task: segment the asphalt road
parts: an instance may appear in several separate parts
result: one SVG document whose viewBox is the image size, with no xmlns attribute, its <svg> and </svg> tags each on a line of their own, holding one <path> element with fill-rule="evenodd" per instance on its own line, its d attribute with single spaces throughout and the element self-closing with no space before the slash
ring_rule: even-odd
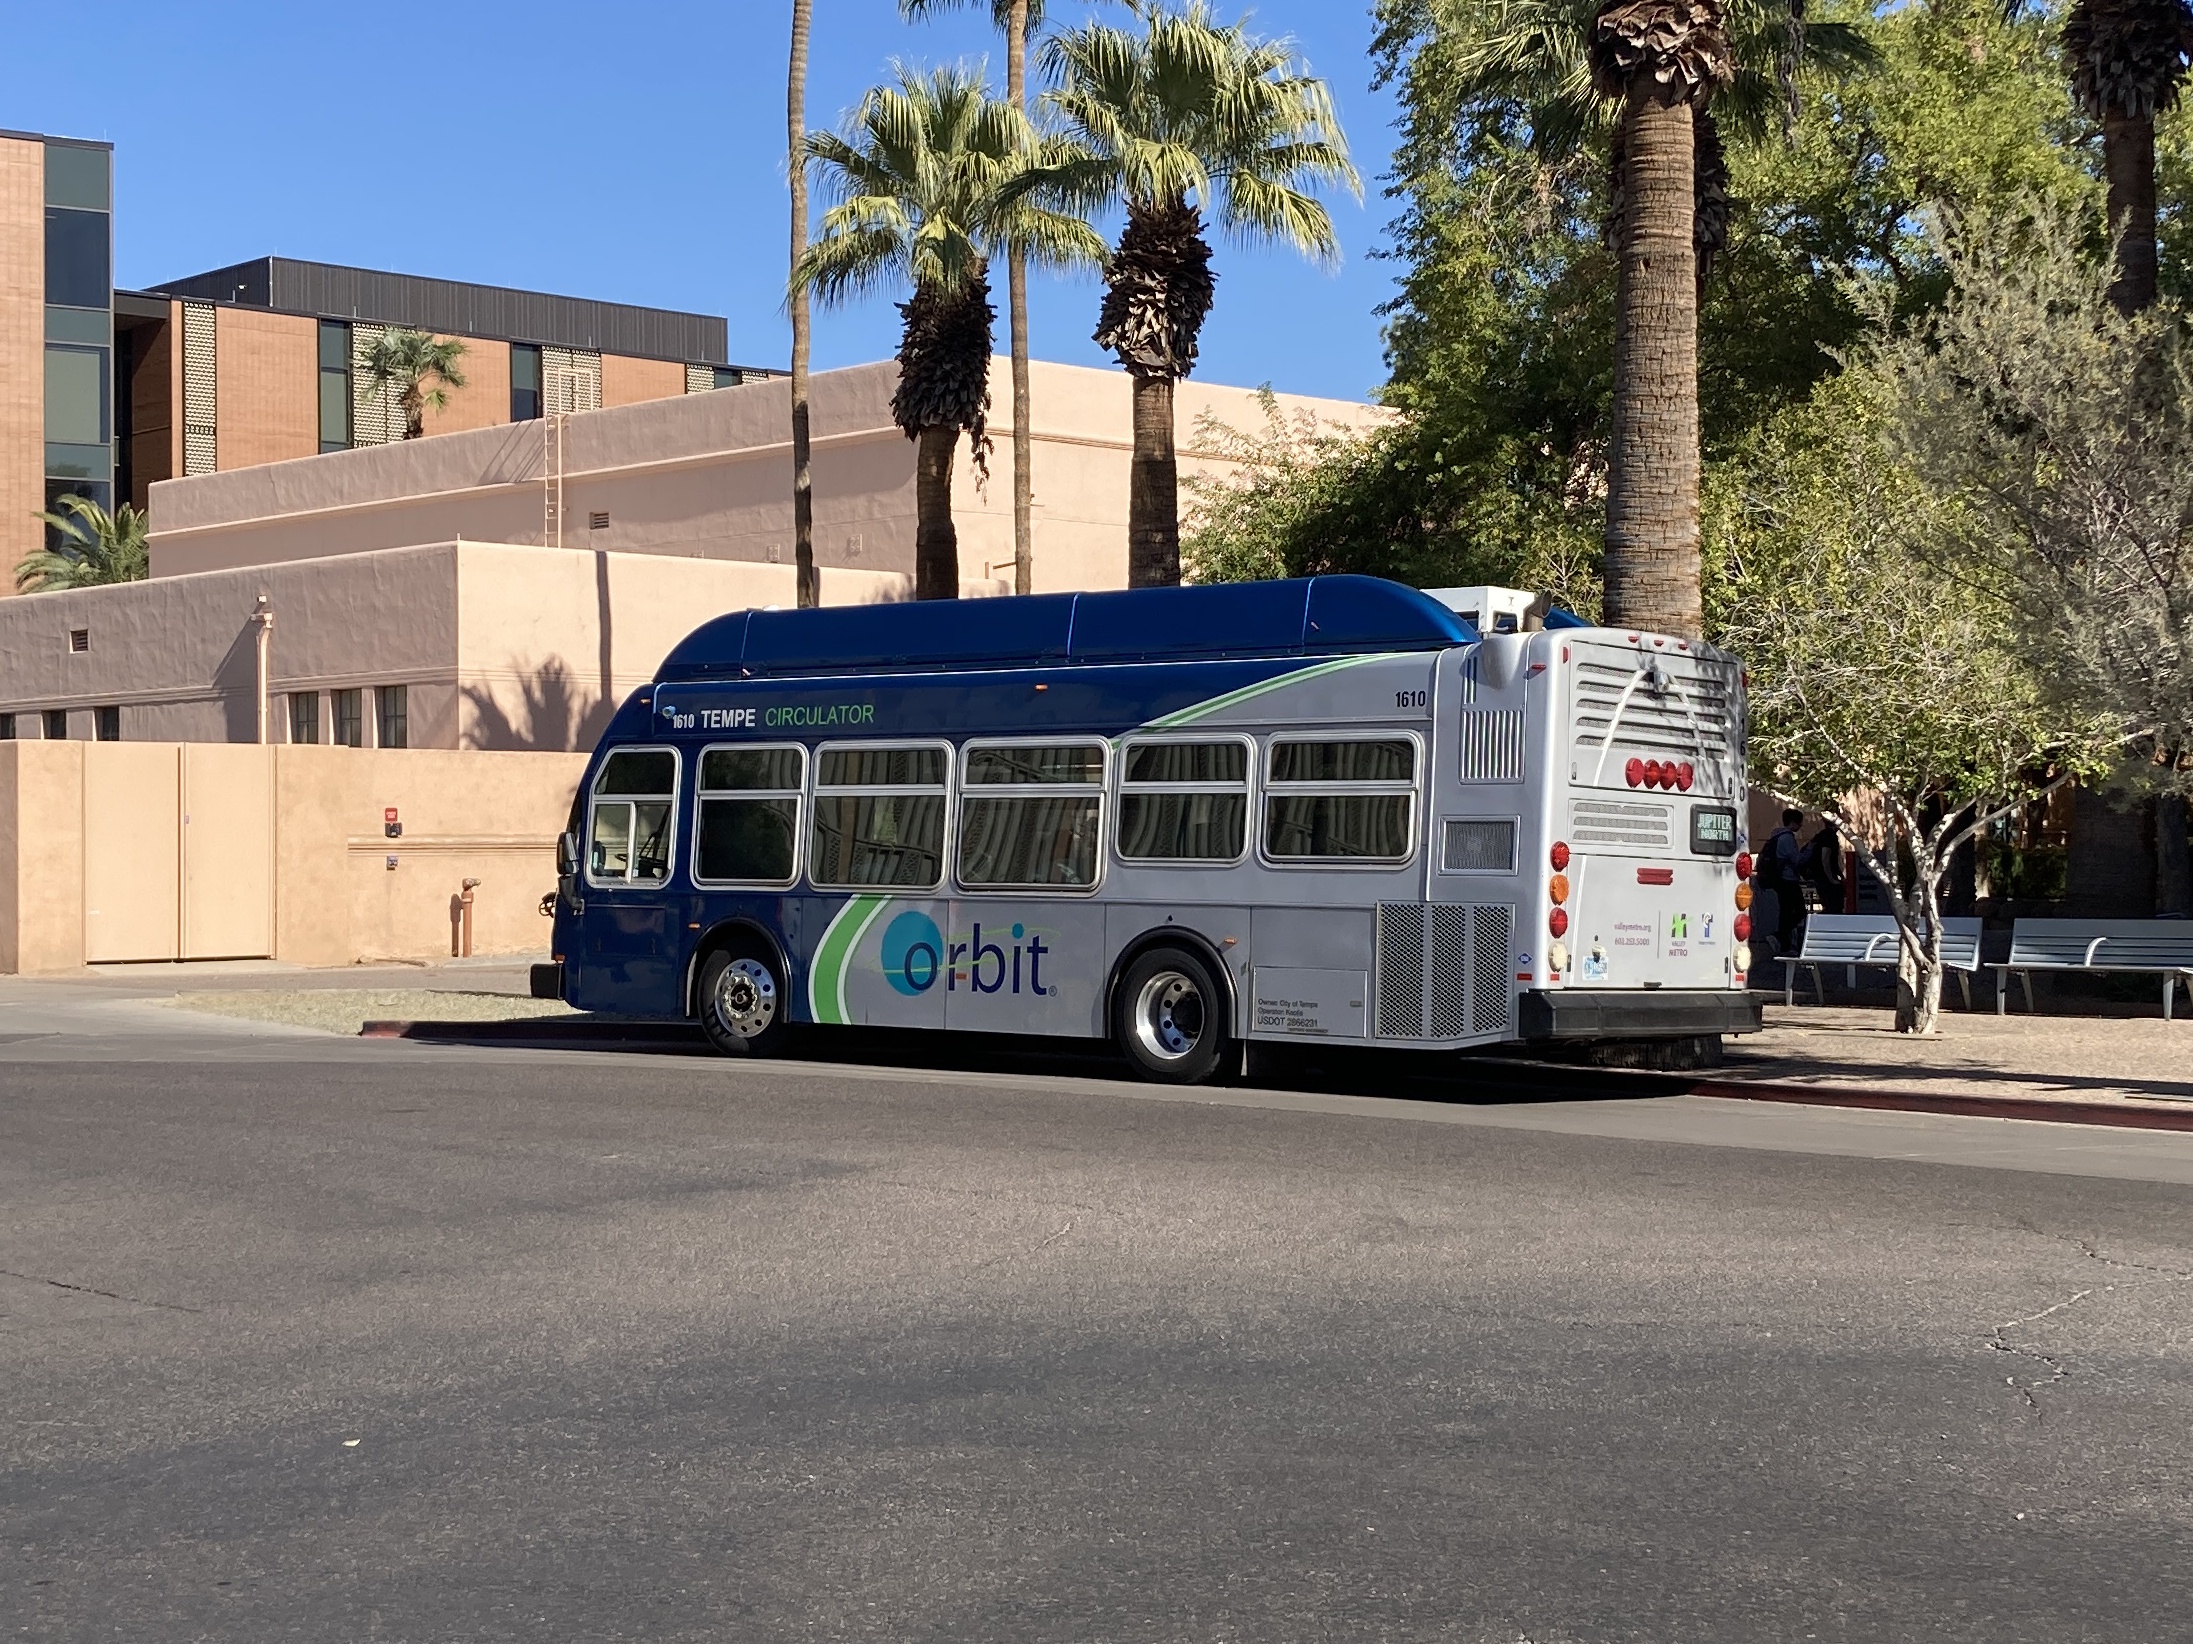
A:
<svg viewBox="0 0 2193 1644">
<path fill-rule="evenodd" d="M 0 1016 L 0 1638 L 78 1640 L 1533 1640 L 2156 1640 L 2186 1636 L 2193 1597 L 2193 1138 L 1676 1100 L 1483 1108 L 1244 1090 L 1208 1101 L 1006 1066 L 918 1070 L 447 1050 L 44 1004 L 18 986 Z"/>
</svg>

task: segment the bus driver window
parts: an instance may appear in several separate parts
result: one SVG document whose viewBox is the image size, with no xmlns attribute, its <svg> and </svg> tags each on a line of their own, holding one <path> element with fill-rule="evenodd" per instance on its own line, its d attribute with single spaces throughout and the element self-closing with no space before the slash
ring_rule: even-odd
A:
<svg viewBox="0 0 2193 1644">
<path fill-rule="evenodd" d="M 667 878 L 671 846 L 670 836 L 677 776 L 677 755 L 668 749 L 625 749 L 611 754 L 594 783 L 587 860 L 589 878 L 597 883 L 660 883 Z"/>
</svg>

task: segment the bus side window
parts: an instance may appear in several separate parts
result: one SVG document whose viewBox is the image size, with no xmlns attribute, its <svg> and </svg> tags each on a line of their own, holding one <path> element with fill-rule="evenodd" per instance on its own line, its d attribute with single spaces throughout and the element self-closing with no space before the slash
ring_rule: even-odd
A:
<svg viewBox="0 0 2193 1644">
<path fill-rule="evenodd" d="M 1248 747 L 1240 740 L 1148 739 L 1127 744 L 1122 765 L 1117 850 L 1123 861 L 1203 863 L 1239 861 L 1245 850 L 1248 807 Z"/>
<path fill-rule="evenodd" d="M 804 784 L 805 749 L 797 744 L 765 747 L 721 747 L 704 750 L 700 757 L 694 876 L 700 882 L 787 885 L 795 878 L 801 795 Z"/>
<path fill-rule="evenodd" d="M 588 877 L 597 882 L 660 883 L 668 877 L 678 758 L 670 749 L 621 749 L 608 756 L 592 788 L 587 849 Z"/>
<path fill-rule="evenodd" d="M 961 803 L 958 872 L 961 885 L 981 889 L 1088 889 L 1096 884 L 1099 862 L 1105 750 L 1100 742 L 977 746 L 967 748 Z"/>
<path fill-rule="evenodd" d="M 860 889 L 879 885 L 907 889 L 934 889 L 943 882 L 948 750 L 942 746 L 841 745 L 819 749 L 807 875 L 816 888 Z"/>
<path fill-rule="evenodd" d="M 1400 863 L 1412 853 L 1417 744 L 1407 738 L 1274 739 L 1270 746 L 1266 797 L 1265 854 L 1279 862 L 1347 861 Z"/>
</svg>

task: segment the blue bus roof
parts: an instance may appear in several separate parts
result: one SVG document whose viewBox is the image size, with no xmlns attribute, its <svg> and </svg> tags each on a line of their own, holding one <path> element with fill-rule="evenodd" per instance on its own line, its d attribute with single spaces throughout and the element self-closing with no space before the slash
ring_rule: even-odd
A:
<svg viewBox="0 0 2193 1644">
<path fill-rule="evenodd" d="M 657 682 L 985 668 L 1005 668 L 1445 649 L 1476 642 L 1472 624 L 1419 590 L 1372 576 L 1334 575 L 1302 579 L 1091 593 L 728 613 L 703 624 L 672 650 L 658 671 Z"/>
</svg>

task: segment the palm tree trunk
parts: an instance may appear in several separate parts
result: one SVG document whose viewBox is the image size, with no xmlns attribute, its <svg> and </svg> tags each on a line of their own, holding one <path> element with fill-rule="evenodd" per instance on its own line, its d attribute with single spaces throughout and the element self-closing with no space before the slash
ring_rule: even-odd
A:
<svg viewBox="0 0 2193 1644">
<path fill-rule="evenodd" d="M 1130 483 L 1129 554 L 1129 587 L 1176 586 L 1180 580 L 1177 468 L 1174 421 L 1174 382 L 1168 375 L 1133 374 L 1133 448 Z"/>
<path fill-rule="evenodd" d="M 1699 467 L 1696 344 L 1697 293 L 1694 236 L 1694 117 L 1688 104 L 1662 104 L 1642 85 L 1631 90 L 1625 103 L 1621 141 L 1623 206 L 1619 222 L 1617 319 L 1606 533 L 1606 620 L 1608 624 L 1695 637 L 1702 631 L 1698 513 Z"/>
<path fill-rule="evenodd" d="M 2154 123 L 2152 117 L 2134 117 L 2112 113 L 2103 117 L 2108 222 L 2117 243 L 2117 275 L 2109 294 L 2120 311 L 2130 314 L 2152 304 L 2157 299 L 2157 257 Z"/>
<path fill-rule="evenodd" d="M 960 589 L 956 531 L 952 511 L 952 472 L 959 431 L 951 427 L 924 427 L 917 438 L 915 588 L 916 600 L 955 599 Z"/>
<path fill-rule="evenodd" d="M 1008 258 L 1008 295 L 1013 417 L 1013 467 L 1012 492 L 1015 556 L 1015 593 L 1023 596 L 1032 592 L 1032 462 L 1031 401 L 1025 256 L 1016 251 Z M 1013 0 L 1009 16 L 1007 44 L 1007 90 L 1009 99 L 1023 114 L 1026 110 L 1025 71 L 1029 0 Z"/>
<path fill-rule="evenodd" d="M 405 428 L 404 439 L 408 441 L 423 437 L 424 397 L 419 385 L 415 383 L 402 392 L 399 402 L 405 418 Z"/>
<path fill-rule="evenodd" d="M 819 578 L 814 558 L 809 396 L 810 302 L 806 289 L 794 290 L 790 303 L 792 336 L 790 376 L 794 554 L 797 604 L 803 608 L 820 605 Z M 791 259 L 795 265 L 806 248 L 808 237 L 808 204 L 804 172 L 804 105 L 812 0 L 793 0 L 787 110 L 788 172 L 791 207 Z"/>
</svg>

